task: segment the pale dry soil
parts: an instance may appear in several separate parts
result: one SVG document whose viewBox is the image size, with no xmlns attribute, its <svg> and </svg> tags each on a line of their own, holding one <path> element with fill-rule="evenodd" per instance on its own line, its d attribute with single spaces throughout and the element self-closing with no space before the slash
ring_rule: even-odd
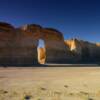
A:
<svg viewBox="0 0 100 100">
<path fill-rule="evenodd" d="M 98 67 L 32 67 L 27 68 L 23 67 L 16 68 L 18 67 L 9 67 L 5 68 L 1 67 L 0 70 L 0 100 L 100 100 L 100 68 Z"/>
</svg>

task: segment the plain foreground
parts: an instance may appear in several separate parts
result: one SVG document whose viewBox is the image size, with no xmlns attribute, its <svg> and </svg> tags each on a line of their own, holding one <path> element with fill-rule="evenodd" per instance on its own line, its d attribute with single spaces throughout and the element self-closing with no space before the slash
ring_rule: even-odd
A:
<svg viewBox="0 0 100 100">
<path fill-rule="evenodd" d="M 100 100 L 100 68 L 98 67 L 32 67 L 27 68 L 23 67 L 9 67 L 5 68 L 1 67 L 0 70 L 0 100 Z"/>
</svg>

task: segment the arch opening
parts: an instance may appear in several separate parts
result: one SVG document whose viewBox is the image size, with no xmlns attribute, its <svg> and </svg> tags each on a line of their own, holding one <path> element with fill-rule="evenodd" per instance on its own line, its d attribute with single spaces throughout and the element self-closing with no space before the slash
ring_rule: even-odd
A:
<svg viewBox="0 0 100 100">
<path fill-rule="evenodd" d="M 45 41 L 43 39 L 39 39 L 38 42 L 37 52 L 38 56 L 38 63 L 43 64 L 45 63 L 46 55 L 45 45 Z"/>
</svg>

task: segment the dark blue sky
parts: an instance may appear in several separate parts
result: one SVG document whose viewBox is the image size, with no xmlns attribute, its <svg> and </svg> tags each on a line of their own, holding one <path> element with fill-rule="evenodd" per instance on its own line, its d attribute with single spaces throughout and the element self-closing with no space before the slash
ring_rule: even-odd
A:
<svg viewBox="0 0 100 100">
<path fill-rule="evenodd" d="M 52 27 L 57 29 L 63 33 L 66 40 L 67 39 L 77 37 L 77 38 L 86 40 L 94 42 L 100 42 L 100 0 L 0 0 L 0 21 L 5 21 L 10 23 L 18 27 L 25 24 L 30 23 L 32 23 L 39 24 L 45 27 Z"/>
</svg>

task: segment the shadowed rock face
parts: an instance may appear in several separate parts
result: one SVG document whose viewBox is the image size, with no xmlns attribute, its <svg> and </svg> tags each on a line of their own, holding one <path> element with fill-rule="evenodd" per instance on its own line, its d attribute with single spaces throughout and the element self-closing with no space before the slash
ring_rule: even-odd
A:
<svg viewBox="0 0 100 100">
<path fill-rule="evenodd" d="M 46 62 L 47 63 L 54 63 L 67 62 L 68 58 L 69 60 L 69 55 L 67 46 L 65 45 L 62 33 L 54 29 L 50 28 L 43 28 L 39 25 L 32 24 L 28 25 L 25 25 L 21 27 L 16 29 L 12 25 L 5 23 L 0 23 L 0 51 L 1 49 L 0 56 L 0 60 L 1 64 L 7 64 L 18 65 L 22 65 L 37 64 L 38 62 L 38 54 L 37 50 L 38 44 L 39 39 L 43 39 L 45 43 L 45 50 L 46 59 L 42 63 Z M 42 59 L 43 55 L 40 55 L 40 59 Z M 44 50 L 43 48 L 42 53 Z"/>
<path fill-rule="evenodd" d="M 43 33 L 42 37 L 45 42 L 46 56 L 46 63 L 67 63 L 67 62 L 69 59 L 70 58 L 69 55 L 71 56 L 69 53 L 68 49 L 64 42 L 64 39 L 62 33 L 54 29 L 48 28 L 46 28 L 42 30 L 42 35 Z"/>
<path fill-rule="evenodd" d="M 14 51 L 14 56 L 15 58 L 16 56 L 15 61 L 18 61 L 19 64 L 23 64 L 27 65 L 32 64 L 30 65 L 34 64 L 38 64 L 38 56 L 37 58 L 38 53 L 37 52 L 38 40 L 40 37 L 40 31 L 41 27 L 39 25 L 31 24 L 32 25 L 27 25 L 20 27 L 22 28 L 16 29 L 16 34 L 17 34 L 15 38 L 15 42 L 16 46 L 15 44 L 16 48 L 16 51 Z"/>
<path fill-rule="evenodd" d="M 83 46 L 82 45 L 77 39 L 73 39 L 69 40 L 66 40 L 65 42 L 68 47 L 69 45 L 69 48 L 75 58 L 76 58 L 78 59 L 74 59 L 78 61 L 82 59 L 82 55 L 81 57 L 82 53 L 82 47 L 85 47 Z"/>
<path fill-rule="evenodd" d="M 39 25 L 32 24 L 23 26 L 19 28 L 15 28 L 11 25 L 7 23 L 2 23 L 4 22 L 0 23 L 0 64 L 3 65 L 30 65 L 37 64 L 38 62 L 42 64 L 45 63 L 60 63 L 79 62 L 83 61 L 87 62 L 89 61 L 93 62 L 96 61 L 100 61 L 100 43 L 95 44 L 80 40 L 74 39 L 68 40 L 64 42 L 64 39 L 62 33 L 57 30 L 50 28 L 43 28 Z M 38 43 L 39 39 L 43 39 L 45 43 L 45 48 L 40 48 L 37 52 Z"/>
<path fill-rule="evenodd" d="M 66 40 L 65 42 L 68 47 L 69 45 L 69 48 L 74 56 L 75 58 L 73 59 L 78 58 L 76 60 L 80 62 L 80 61 L 87 62 L 99 62 L 100 60 L 100 47 L 98 43 L 98 45 L 96 44 L 91 43 L 86 41 L 74 39 L 70 39 L 72 40 Z"/>
<path fill-rule="evenodd" d="M 16 30 L 16 35 L 14 39 L 14 43 L 12 44 L 14 44 L 13 49 L 12 56 L 13 54 L 13 63 L 16 64 L 21 65 L 25 65 L 23 64 L 27 65 L 35 63 L 37 63 L 37 59 L 35 58 L 37 58 L 36 53 L 37 55 L 37 50 L 35 49 L 36 47 L 37 46 L 33 44 L 34 42 L 33 37 L 32 39 L 31 33 L 29 36 L 27 32 L 26 34 L 26 32 L 19 29 Z"/>
<path fill-rule="evenodd" d="M 38 36 L 39 32 L 40 26 L 32 25 L 23 26 L 23 27 L 15 29 L 12 25 L 5 23 L 0 23 L 0 64 L 7 65 L 27 65 L 36 64 L 38 63 L 37 54 L 37 50 L 38 42 L 39 34 Z"/>
<path fill-rule="evenodd" d="M 2 23 L 1 21 L 0 26 L 0 64 L 10 64 L 12 60 L 12 48 L 13 44 L 11 43 L 13 43 L 13 39 L 15 31 L 13 26 L 9 24 L 5 23 Z"/>
</svg>

